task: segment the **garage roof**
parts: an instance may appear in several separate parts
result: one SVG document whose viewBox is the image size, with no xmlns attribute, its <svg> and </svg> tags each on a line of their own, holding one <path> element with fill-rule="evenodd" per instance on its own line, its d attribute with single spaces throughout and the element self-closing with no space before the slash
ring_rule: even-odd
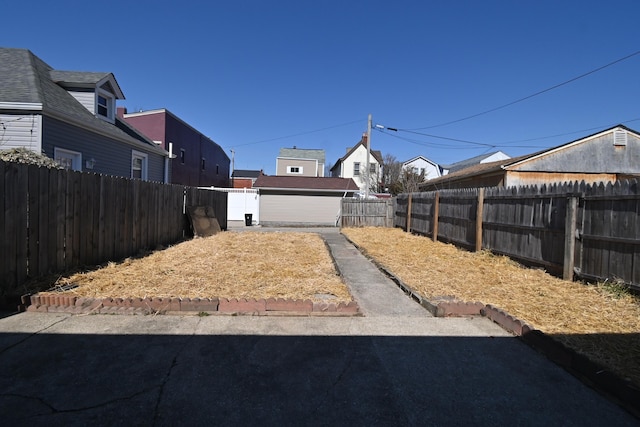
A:
<svg viewBox="0 0 640 427">
<path fill-rule="evenodd" d="M 309 190 L 317 190 L 350 191 L 356 191 L 360 190 L 352 178 L 323 177 L 287 176 L 270 176 L 262 175 L 254 182 L 254 188 L 290 189 Z"/>
</svg>

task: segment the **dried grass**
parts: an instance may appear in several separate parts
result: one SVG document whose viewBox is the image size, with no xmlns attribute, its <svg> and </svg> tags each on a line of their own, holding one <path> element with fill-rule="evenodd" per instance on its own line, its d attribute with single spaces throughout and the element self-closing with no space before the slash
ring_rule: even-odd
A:
<svg viewBox="0 0 640 427">
<path fill-rule="evenodd" d="M 446 244 L 391 228 L 350 228 L 341 230 L 345 235 L 361 247 L 365 253 L 394 273 L 397 277 L 426 298 L 435 300 L 443 296 L 453 296 L 464 301 L 477 301 L 499 307 L 584 354 L 640 385 L 640 303 L 637 297 L 627 294 L 620 295 L 610 292 L 604 286 L 589 286 L 556 278 L 541 270 L 525 268 L 507 258 L 486 252 L 471 253 Z"/>
<path fill-rule="evenodd" d="M 312 233 L 264 233 L 254 232 L 234 233 L 228 232 L 184 242 L 138 259 L 127 259 L 121 263 L 111 263 L 97 270 L 59 279 L 54 286 L 69 289 L 66 294 L 98 298 L 112 297 L 129 298 L 160 297 L 205 298 L 221 297 L 228 298 L 268 298 L 305 299 L 335 303 L 352 301 L 351 295 L 335 269 L 333 262 L 321 237 Z"/>
</svg>

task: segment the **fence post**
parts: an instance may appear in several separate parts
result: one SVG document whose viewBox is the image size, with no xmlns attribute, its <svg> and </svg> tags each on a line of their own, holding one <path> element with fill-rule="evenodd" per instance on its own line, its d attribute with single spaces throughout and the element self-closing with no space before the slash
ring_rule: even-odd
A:
<svg viewBox="0 0 640 427">
<path fill-rule="evenodd" d="M 411 220 L 412 200 L 412 193 L 409 193 L 408 199 L 407 212 L 407 217 L 406 232 L 411 232 Z"/>
<path fill-rule="evenodd" d="M 439 206 L 439 198 L 440 193 L 436 191 L 435 196 L 434 204 L 433 223 L 433 233 L 432 238 L 434 242 L 437 242 L 438 238 L 438 228 Z"/>
<path fill-rule="evenodd" d="M 476 224 L 476 234 L 475 251 L 477 252 L 482 249 L 482 243 L 483 221 L 483 214 L 484 192 L 484 188 L 480 188 L 479 190 L 477 203 Z"/>
<path fill-rule="evenodd" d="M 564 249 L 563 272 L 563 279 L 572 281 L 574 277 L 574 265 L 575 261 L 574 257 L 575 247 L 576 227 L 577 207 L 578 197 L 568 197 L 567 201 L 565 223 L 565 238 Z"/>
</svg>

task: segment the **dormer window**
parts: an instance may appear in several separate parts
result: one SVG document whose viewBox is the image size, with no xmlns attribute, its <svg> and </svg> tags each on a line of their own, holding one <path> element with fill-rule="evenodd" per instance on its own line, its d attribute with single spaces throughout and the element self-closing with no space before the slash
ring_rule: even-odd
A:
<svg viewBox="0 0 640 427">
<path fill-rule="evenodd" d="M 96 115 L 101 118 L 105 119 L 109 121 L 114 121 L 115 100 L 111 94 L 102 90 L 98 89 L 98 93 L 96 95 Z"/>
<path fill-rule="evenodd" d="M 102 115 L 103 116 L 108 117 L 108 102 L 106 98 L 102 96 L 98 95 L 98 114 Z"/>
</svg>

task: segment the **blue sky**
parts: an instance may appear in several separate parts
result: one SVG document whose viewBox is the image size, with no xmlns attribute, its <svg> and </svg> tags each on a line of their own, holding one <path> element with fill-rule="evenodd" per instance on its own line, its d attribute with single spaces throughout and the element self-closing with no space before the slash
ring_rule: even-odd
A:
<svg viewBox="0 0 640 427">
<path fill-rule="evenodd" d="M 373 123 L 405 131 L 373 131 L 371 147 L 404 161 L 420 154 L 442 165 L 500 149 L 513 157 L 562 144 L 621 123 L 640 130 L 640 54 L 539 95 L 492 112 L 460 120 L 522 99 L 640 51 L 640 4 L 637 0 L 443 1 L 260 1 L 256 0 L 214 1 L 52 1 L 4 2 L 0 46 L 27 48 L 57 70 L 113 71 L 127 99 L 118 103 L 131 111 L 166 108 L 221 145 L 230 157 L 234 148 L 236 169 L 262 169 L 272 175 L 280 147 L 325 148 L 328 165 L 333 163 L 366 132 L 368 113 L 373 115 Z"/>
</svg>

